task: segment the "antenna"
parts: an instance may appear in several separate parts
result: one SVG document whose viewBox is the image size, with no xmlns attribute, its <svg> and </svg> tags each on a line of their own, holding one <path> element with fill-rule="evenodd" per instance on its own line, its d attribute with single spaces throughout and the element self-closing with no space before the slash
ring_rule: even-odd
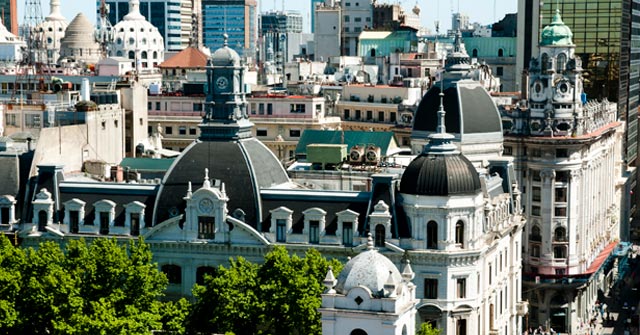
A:
<svg viewBox="0 0 640 335">
<path fill-rule="evenodd" d="M 95 35 L 95 39 L 100 45 L 101 52 L 103 58 L 109 57 L 109 51 L 108 49 L 114 39 L 114 35 L 113 28 L 108 18 L 109 10 L 109 5 L 106 4 L 105 0 L 101 0 L 101 4 L 99 10 L 98 24 L 97 25 Z"/>
</svg>

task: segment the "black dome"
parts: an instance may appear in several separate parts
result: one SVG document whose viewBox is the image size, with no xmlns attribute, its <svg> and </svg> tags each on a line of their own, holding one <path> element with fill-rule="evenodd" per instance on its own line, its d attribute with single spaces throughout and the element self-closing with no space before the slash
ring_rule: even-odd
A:
<svg viewBox="0 0 640 335">
<path fill-rule="evenodd" d="M 428 154 L 422 154 L 412 161 L 405 171 L 402 177 L 400 187 L 400 192 L 405 194 L 439 196 L 443 196 L 467 194 L 474 194 L 481 190 L 480 180 L 477 172 L 472 164 L 466 157 L 461 154 Z"/>
</svg>

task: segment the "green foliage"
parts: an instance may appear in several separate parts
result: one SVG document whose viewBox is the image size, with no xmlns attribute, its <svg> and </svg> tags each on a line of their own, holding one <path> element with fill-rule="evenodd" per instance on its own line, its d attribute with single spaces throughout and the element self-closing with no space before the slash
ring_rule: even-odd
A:
<svg viewBox="0 0 640 335">
<path fill-rule="evenodd" d="M 13 247 L 3 235 L 0 239 L 0 333 L 9 334 L 150 334 L 152 330 L 164 329 L 184 334 L 183 322 L 188 306 L 188 302 L 164 303 L 159 301 L 167 285 L 167 279 L 152 261 L 151 249 L 142 241 L 132 241 L 127 245 L 122 245 L 113 239 L 96 239 L 89 245 L 82 240 L 70 240 L 64 250 L 56 242 L 44 242 L 36 249 L 25 250 Z"/>
<path fill-rule="evenodd" d="M 325 277 L 328 266 L 332 266 L 337 275 L 343 266 L 336 260 L 328 261 L 317 251 L 313 249 L 306 252 L 305 257 L 288 254 L 284 247 L 276 247 L 265 256 L 265 263 L 261 265 L 254 264 L 241 257 L 231 261 L 229 268 L 220 267 L 216 275 L 205 280 L 205 286 L 196 286 L 193 291 L 196 299 L 190 318 L 190 328 L 196 331 L 207 333 L 216 333 L 232 332 L 239 334 L 321 334 L 321 316 L 318 310 L 321 304 L 321 294 L 324 288 L 322 281 Z"/>
<path fill-rule="evenodd" d="M 430 324 L 432 323 L 421 323 L 420 327 L 416 333 L 416 335 L 440 335 L 442 331 L 441 329 L 435 328 Z"/>
</svg>

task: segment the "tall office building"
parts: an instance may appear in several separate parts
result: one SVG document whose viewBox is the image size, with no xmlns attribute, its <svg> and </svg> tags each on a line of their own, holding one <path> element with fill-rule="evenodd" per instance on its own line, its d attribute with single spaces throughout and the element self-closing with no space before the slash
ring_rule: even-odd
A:
<svg viewBox="0 0 640 335">
<path fill-rule="evenodd" d="M 640 22 L 640 0 L 565 0 L 561 2 L 533 0 L 518 1 L 518 37 L 518 56 L 516 72 L 520 73 L 527 68 L 531 57 L 537 54 L 540 28 L 549 24 L 556 9 L 560 10 L 564 23 L 573 31 L 573 41 L 576 46 L 575 54 L 582 60 L 584 71 L 584 91 L 589 99 L 606 98 L 617 103 L 618 116 L 626 122 L 624 156 L 628 164 L 636 166 L 638 142 L 638 122 L 640 63 L 640 29 L 632 28 L 632 22 Z M 629 216 L 634 215 L 637 201 L 634 196 Z M 526 83 L 519 83 L 520 89 L 525 90 Z M 623 238 L 628 236 L 623 226 Z"/>
<path fill-rule="evenodd" d="M 164 0 L 140 0 L 140 12 L 151 24 L 157 28 L 164 39 L 166 51 L 181 51 L 189 45 L 189 39 L 192 33 L 192 23 L 191 0 L 176 0 L 172 1 Z M 123 17 L 129 13 L 129 0 L 107 0 L 106 3 L 109 7 L 109 20 L 112 25 L 122 21 Z M 100 0 L 96 1 L 97 14 L 99 18 Z"/>
<path fill-rule="evenodd" d="M 4 26 L 12 33 L 15 35 L 19 35 L 18 28 L 18 21 L 17 4 L 17 0 L 0 0 L 0 17 Z"/>
<path fill-rule="evenodd" d="M 311 4 L 310 9 L 311 7 L 311 25 L 310 29 L 311 33 L 315 33 L 315 14 L 316 6 L 324 3 L 324 0 L 310 0 Z"/>
<path fill-rule="evenodd" d="M 293 33 L 302 33 L 303 27 L 303 20 L 302 15 L 298 12 L 283 12 L 274 11 L 261 14 L 261 34 L 263 35 L 270 32 Z"/>
<path fill-rule="evenodd" d="M 255 59 L 258 36 L 258 16 L 257 1 L 253 0 L 202 0 L 203 40 L 204 45 L 212 50 L 220 49 L 225 43 L 223 37 L 225 33 L 228 37 L 228 46 L 233 49 L 241 55 L 250 59 Z"/>
</svg>

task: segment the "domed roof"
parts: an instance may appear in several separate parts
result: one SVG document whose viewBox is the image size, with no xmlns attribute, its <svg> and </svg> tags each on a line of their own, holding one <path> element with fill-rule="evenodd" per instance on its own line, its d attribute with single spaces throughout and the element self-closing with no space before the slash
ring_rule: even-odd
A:
<svg viewBox="0 0 640 335">
<path fill-rule="evenodd" d="M 10 32 L 0 20 L 0 43 L 7 43 L 12 44 L 10 43 L 24 44 L 24 42 L 19 38 L 15 35 Z"/>
<path fill-rule="evenodd" d="M 551 23 L 542 30 L 541 36 L 541 40 L 540 45 L 542 46 L 559 45 L 563 46 L 568 45 L 573 45 L 572 40 L 572 32 L 570 28 L 562 21 L 559 9 L 557 9 L 555 14 Z"/>
<path fill-rule="evenodd" d="M 418 195 L 439 196 L 459 195 L 468 194 L 475 194 L 481 190 L 481 186 L 478 174 L 472 163 L 463 155 L 459 153 L 454 155 L 444 155 L 429 153 L 423 153 L 413 160 L 403 173 L 400 185 L 400 192 L 406 194 Z"/>
<path fill-rule="evenodd" d="M 211 58 L 213 66 L 240 66 L 240 57 L 236 51 L 228 47 L 228 35 L 224 33 L 224 42 L 223 47 L 219 48 L 212 54 Z"/>
<path fill-rule="evenodd" d="M 369 238 L 367 250 L 362 252 L 350 260 L 343 269 L 337 279 L 336 291 L 341 294 L 347 294 L 349 290 L 359 286 L 363 286 L 369 289 L 374 296 L 381 296 L 386 282 L 387 284 L 390 274 L 394 283 L 398 284 L 402 282 L 402 277 L 399 271 L 393 263 L 386 257 L 373 248 L 373 241 Z"/>
<path fill-rule="evenodd" d="M 164 40 L 158 29 L 145 19 L 139 10 L 139 0 L 131 0 L 129 5 L 130 11 L 123 19 L 114 26 L 114 39 L 112 56 L 125 57 L 138 60 L 143 68 L 152 68 L 156 65 L 164 61 Z"/>
<path fill-rule="evenodd" d="M 100 45 L 95 41 L 94 34 L 94 26 L 83 13 L 79 13 L 72 21 L 67 28 L 65 35 L 61 40 L 61 57 L 72 57 L 76 60 L 82 60 L 89 63 L 95 63 L 99 60 L 100 52 Z"/>
<path fill-rule="evenodd" d="M 60 8 L 60 0 L 51 0 L 50 5 L 51 12 L 45 19 L 45 20 L 36 27 L 36 36 L 37 40 L 42 41 L 44 49 L 49 50 L 53 50 L 53 52 L 48 54 L 52 57 L 48 60 L 53 62 L 57 61 L 61 38 L 64 37 L 68 22 L 61 13 Z"/>
</svg>

